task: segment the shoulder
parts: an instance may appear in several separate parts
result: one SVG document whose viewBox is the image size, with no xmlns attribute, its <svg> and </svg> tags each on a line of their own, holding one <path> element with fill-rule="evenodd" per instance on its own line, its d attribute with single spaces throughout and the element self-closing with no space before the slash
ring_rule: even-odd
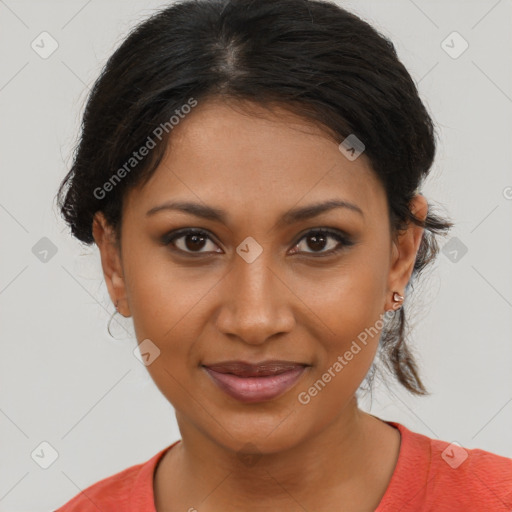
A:
<svg viewBox="0 0 512 512">
<path fill-rule="evenodd" d="M 70 500 L 54 512 L 96 512 L 100 510 L 104 512 L 127 512 L 133 510 L 144 510 L 150 511 L 154 509 L 153 490 L 153 477 L 156 466 L 167 450 L 177 443 L 173 443 L 156 454 L 145 462 L 134 465 L 119 472 L 100 480 L 81 491 Z"/>
<path fill-rule="evenodd" d="M 103 479 L 93 484 L 81 491 L 55 512 L 84 512 L 101 510 L 107 512 L 121 510 L 121 507 L 128 502 L 129 492 L 132 487 L 144 464 L 138 464 Z"/>
<path fill-rule="evenodd" d="M 457 443 L 431 439 L 431 466 L 432 488 L 449 485 L 455 494 L 465 493 L 466 499 L 471 498 L 473 502 L 486 503 L 506 504 L 508 511 L 512 505 L 512 459 L 477 448 L 464 448 Z"/>
<path fill-rule="evenodd" d="M 477 448 L 465 448 L 458 443 L 435 439 L 409 430 L 404 426 L 394 422 L 389 422 L 400 430 L 402 438 L 402 445 L 397 465 L 394 485 L 404 492 L 405 488 L 414 489 L 416 496 L 410 498 L 418 505 L 433 507 L 459 507 L 452 510 L 512 510 L 512 459 Z"/>
</svg>

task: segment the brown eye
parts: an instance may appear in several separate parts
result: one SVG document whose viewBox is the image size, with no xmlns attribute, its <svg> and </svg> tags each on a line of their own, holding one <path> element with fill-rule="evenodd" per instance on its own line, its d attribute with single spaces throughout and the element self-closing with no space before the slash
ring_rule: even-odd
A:
<svg viewBox="0 0 512 512">
<path fill-rule="evenodd" d="M 340 233 L 328 230 L 313 230 L 304 235 L 295 247 L 300 249 L 296 252 L 303 252 L 307 254 L 314 254 L 318 253 L 320 255 L 335 253 L 347 246 L 353 245 L 353 242 Z"/>
<path fill-rule="evenodd" d="M 162 241 L 165 245 L 173 245 L 176 249 L 185 253 L 195 253 L 199 254 L 213 252 L 220 252 L 215 250 L 216 244 L 211 239 L 208 233 L 198 230 L 186 230 L 169 234 L 164 237 Z"/>
</svg>

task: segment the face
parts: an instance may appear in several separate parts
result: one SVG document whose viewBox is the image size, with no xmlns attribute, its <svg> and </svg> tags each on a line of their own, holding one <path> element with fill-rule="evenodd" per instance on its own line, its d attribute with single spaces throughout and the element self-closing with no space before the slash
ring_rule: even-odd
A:
<svg viewBox="0 0 512 512">
<path fill-rule="evenodd" d="M 215 99 L 199 105 L 174 128 L 166 156 L 146 186 L 128 192 L 123 206 L 122 247 L 119 251 L 108 237 L 109 229 L 100 212 L 94 220 L 94 237 L 100 249 L 105 278 L 111 296 L 123 315 L 132 316 L 138 341 L 150 340 L 149 353 L 160 353 L 147 368 L 159 389 L 174 407 L 181 430 L 191 429 L 229 449 L 236 450 L 248 443 L 255 444 L 262 453 L 278 452 L 302 443 L 348 413 L 355 392 L 368 372 L 377 349 L 383 314 L 393 308 L 392 291 L 403 293 L 410 276 L 423 230 L 412 226 L 394 242 L 391 238 L 386 196 L 364 153 L 352 162 L 341 152 L 335 142 L 315 126 L 277 107 L 272 113 L 253 104 L 253 115 Z M 229 360 L 257 364 L 264 361 L 287 361 L 281 377 L 246 378 L 222 375 L 228 366 L 215 377 L 212 368 Z M 417 196 L 413 206 L 418 217 L 427 215 L 424 196 Z M 169 203 L 190 203 L 188 211 L 172 208 Z M 331 207 L 318 207 L 330 201 Z"/>
</svg>

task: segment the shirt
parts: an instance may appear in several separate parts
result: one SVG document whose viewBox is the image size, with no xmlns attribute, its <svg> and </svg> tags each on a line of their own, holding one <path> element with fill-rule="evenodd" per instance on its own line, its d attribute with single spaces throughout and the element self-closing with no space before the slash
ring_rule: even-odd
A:
<svg viewBox="0 0 512 512">
<path fill-rule="evenodd" d="M 401 441 L 397 463 L 386 491 L 375 512 L 512 512 L 512 459 L 479 449 L 466 449 L 457 444 L 430 438 L 424 435 L 411 431 L 397 422 L 385 421 L 390 425 L 398 429 L 401 435 Z M 95 483 L 77 495 L 55 512 L 156 512 L 154 501 L 153 478 L 157 464 L 167 451 L 181 441 L 177 441 L 156 454 L 146 462 L 135 465 Z"/>
</svg>

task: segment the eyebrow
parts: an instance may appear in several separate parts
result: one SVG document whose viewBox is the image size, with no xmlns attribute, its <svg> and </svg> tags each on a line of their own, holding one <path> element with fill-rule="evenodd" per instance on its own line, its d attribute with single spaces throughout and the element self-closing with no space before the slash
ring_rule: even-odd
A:
<svg viewBox="0 0 512 512">
<path fill-rule="evenodd" d="M 284 213 L 275 226 L 279 227 L 316 217 L 321 214 L 337 208 L 344 208 L 359 213 L 364 219 L 364 214 L 361 208 L 354 204 L 343 200 L 336 199 L 332 199 L 327 201 L 310 205 L 303 207 L 293 208 Z M 220 209 L 198 203 L 182 201 L 168 201 L 160 205 L 154 207 L 147 211 L 146 216 L 151 216 L 161 211 L 170 210 L 178 211 L 190 214 L 205 219 L 215 221 L 226 224 L 227 216 L 226 212 Z"/>
</svg>

